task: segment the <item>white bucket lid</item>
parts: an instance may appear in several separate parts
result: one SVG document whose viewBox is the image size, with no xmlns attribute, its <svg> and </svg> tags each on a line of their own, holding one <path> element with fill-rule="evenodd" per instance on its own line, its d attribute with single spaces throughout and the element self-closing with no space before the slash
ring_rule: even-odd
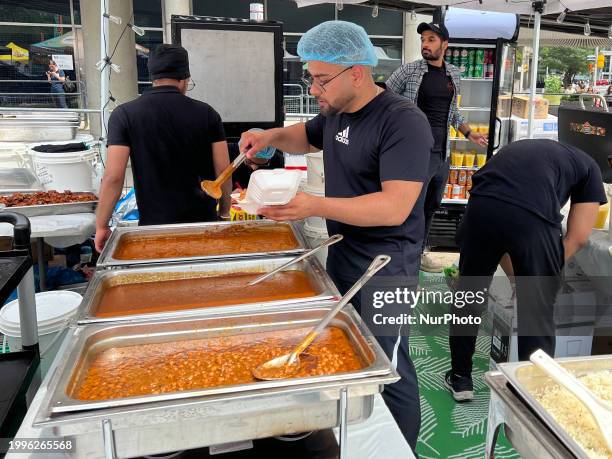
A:
<svg viewBox="0 0 612 459">
<path fill-rule="evenodd" d="M 39 335 L 49 334 L 60 330 L 66 326 L 66 322 L 75 314 L 82 300 L 82 296 L 76 292 L 68 291 L 49 291 L 35 294 L 38 328 Z M 19 306 L 19 300 L 17 299 L 9 303 L 0 310 L 0 332 L 7 336 L 16 337 L 21 337 Z"/>
<path fill-rule="evenodd" d="M 314 238 L 325 238 L 325 239 L 329 237 L 328 234 L 327 228 L 319 228 L 310 226 L 307 222 L 304 224 L 303 231 L 304 235 Z"/>
<path fill-rule="evenodd" d="M 94 142 L 94 136 L 90 134 L 82 133 L 78 133 L 74 138 L 70 140 L 58 141 L 42 141 L 31 143 L 33 142 L 26 142 L 25 145 L 30 149 L 36 146 L 45 145 L 58 145 L 83 142 L 84 143 Z"/>
<path fill-rule="evenodd" d="M 28 151 L 34 161 L 46 163 L 68 163 L 85 161 L 94 159 L 96 155 L 96 150 L 92 148 L 82 151 L 72 152 L 54 153 L 44 152 L 40 152 L 30 149 Z"/>
</svg>

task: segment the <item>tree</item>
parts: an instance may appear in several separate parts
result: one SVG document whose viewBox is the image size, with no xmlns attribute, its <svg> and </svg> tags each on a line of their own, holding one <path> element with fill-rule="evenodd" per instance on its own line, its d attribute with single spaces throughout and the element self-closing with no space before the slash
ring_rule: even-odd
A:
<svg viewBox="0 0 612 459">
<path fill-rule="evenodd" d="M 545 69 L 548 67 L 549 71 L 556 71 L 563 74 L 563 82 L 565 87 L 569 87 L 573 80 L 574 76 L 580 73 L 585 73 L 588 71 L 587 56 L 593 53 L 593 49 L 585 48 L 559 47 L 543 47 L 540 49 L 539 62 L 539 69 Z"/>
</svg>

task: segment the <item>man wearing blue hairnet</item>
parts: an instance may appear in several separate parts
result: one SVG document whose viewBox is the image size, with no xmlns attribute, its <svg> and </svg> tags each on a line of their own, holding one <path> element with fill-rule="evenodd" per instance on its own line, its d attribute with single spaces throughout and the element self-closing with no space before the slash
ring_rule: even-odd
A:
<svg viewBox="0 0 612 459">
<path fill-rule="evenodd" d="M 297 154 L 324 149 L 325 185 L 325 198 L 299 192 L 288 205 L 261 208 L 260 213 L 273 220 L 298 220 L 313 216 L 326 217 L 329 234 L 343 234 L 345 239 L 329 248 L 327 270 L 341 293 L 345 293 L 363 273 L 377 254 L 391 255 L 391 261 L 377 276 L 378 280 L 394 277 L 417 279 L 424 231 L 423 200 L 420 196 L 423 183 L 427 180 L 429 160 L 433 139 L 427 118 L 413 103 L 374 84 L 372 70 L 377 64 L 374 48 L 362 27 L 343 21 L 329 21 L 312 28 L 299 40 L 298 53 L 309 69 L 304 81 L 318 101 L 321 114 L 307 122 L 283 128 L 243 133 L 241 141 L 243 150 L 250 158 L 269 145 L 284 151 Z M 414 450 L 420 426 L 420 409 L 417 378 L 408 350 L 408 328 L 395 325 L 381 333 L 373 333 L 400 375 L 400 381 L 386 386 L 382 395 L 408 443 Z M 367 314 L 372 311 L 372 299 L 365 294 L 353 297 L 352 303 L 369 325 Z"/>
</svg>

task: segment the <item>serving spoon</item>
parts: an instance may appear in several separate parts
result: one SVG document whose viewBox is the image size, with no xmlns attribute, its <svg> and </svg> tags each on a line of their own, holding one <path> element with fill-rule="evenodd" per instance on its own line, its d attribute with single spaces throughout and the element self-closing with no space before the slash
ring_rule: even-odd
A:
<svg viewBox="0 0 612 459">
<path fill-rule="evenodd" d="M 270 272 L 262 275 L 255 279 L 250 281 L 247 285 L 250 286 L 255 285 L 273 276 L 279 272 L 294 264 L 299 262 L 315 254 L 324 248 L 328 247 L 338 242 L 343 239 L 343 235 L 337 234 L 330 237 L 319 245 L 318 246 L 291 260 Z"/>
<path fill-rule="evenodd" d="M 530 356 L 530 361 L 578 399 L 587 409 L 593 417 L 603 436 L 604 440 L 609 452 L 612 452 L 612 403 L 603 400 L 594 394 L 580 381 L 572 374 L 559 364 L 547 354 L 543 350 L 539 349 Z"/>
<path fill-rule="evenodd" d="M 275 380 L 287 378 L 297 373 L 300 367 L 300 361 L 299 357 L 325 328 L 334 317 L 373 276 L 381 269 L 389 263 L 391 257 L 387 255 L 378 255 L 372 262 L 363 275 L 328 313 L 324 317 L 307 335 L 292 352 L 270 360 L 253 369 L 252 373 L 255 378 L 262 380 Z"/>
</svg>

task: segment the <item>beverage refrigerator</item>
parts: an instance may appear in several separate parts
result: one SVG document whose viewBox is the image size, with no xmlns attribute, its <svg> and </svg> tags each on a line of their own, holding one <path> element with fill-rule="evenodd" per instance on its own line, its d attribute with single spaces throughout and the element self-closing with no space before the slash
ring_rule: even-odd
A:
<svg viewBox="0 0 612 459">
<path fill-rule="evenodd" d="M 441 249 L 456 248 L 455 235 L 468 201 L 472 175 L 493 155 L 511 140 L 510 126 L 516 56 L 516 39 L 518 35 L 518 20 L 512 38 L 479 38 L 455 39 L 450 27 L 451 36 L 445 61 L 460 68 L 462 75 L 458 101 L 460 112 L 473 131 L 488 135 L 489 141 L 488 147 L 481 147 L 471 142 L 451 127 L 448 134 L 451 139 L 450 172 L 441 207 L 435 213 L 428 239 L 428 246 Z"/>
</svg>

